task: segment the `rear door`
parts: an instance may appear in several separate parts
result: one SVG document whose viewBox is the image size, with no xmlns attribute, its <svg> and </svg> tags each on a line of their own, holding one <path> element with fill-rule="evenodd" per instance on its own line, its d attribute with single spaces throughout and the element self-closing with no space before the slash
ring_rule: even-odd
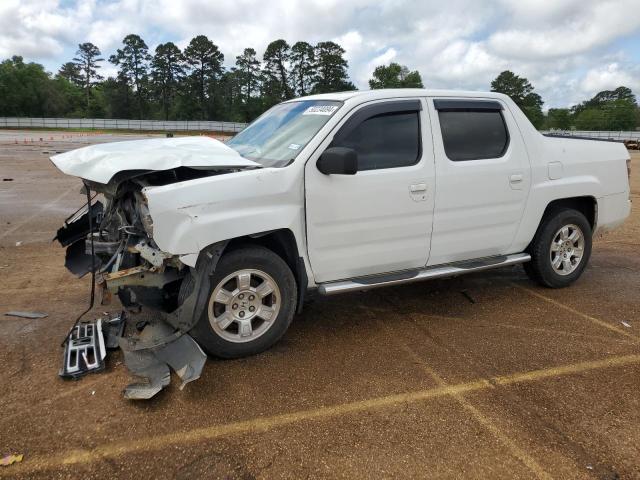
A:
<svg viewBox="0 0 640 480">
<path fill-rule="evenodd" d="M 431 252 L 428 265 L 433 265 L 508 253 L 520 222 L 529 190 L 531 175 L 529 161 L 524 142 L 514 119 L 503 101 L 492 99 L 436 98 L 429 102 L 433 120 L 433 134 L 437 180 Z"/>
<path fill-rule="evenodd" d="M 433 150 L 428 112 L 422 99 L 401 100 L 393 99 L 368 103 L 355 108 L 338 126 L 308 161 L 305 168 L 306 210 L 308 252 L 312 270 L 317 283 L 421 267 L 425 265 L 429 252 L 434 196 L 434 173 Z M 353 148 L 358 153 L 359 169 L 355 175 L 323 175 L 315 165 L 322 152 L 330 146 Z"/>
</svg>

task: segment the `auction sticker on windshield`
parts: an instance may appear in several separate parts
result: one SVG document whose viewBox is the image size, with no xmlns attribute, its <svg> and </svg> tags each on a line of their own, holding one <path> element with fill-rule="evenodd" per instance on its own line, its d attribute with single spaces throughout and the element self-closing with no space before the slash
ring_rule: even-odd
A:
<svg viewBox="0 0 640 480">
<path fill-rule="evenodd" d="M 303 113 L 303 115 L 324 115 L 329 116 L 333 114 L 338 108 L 338 106 L 332 105 L 314 105 L 316 106 L 311 106 L 306 109 Z"/>
</svg>

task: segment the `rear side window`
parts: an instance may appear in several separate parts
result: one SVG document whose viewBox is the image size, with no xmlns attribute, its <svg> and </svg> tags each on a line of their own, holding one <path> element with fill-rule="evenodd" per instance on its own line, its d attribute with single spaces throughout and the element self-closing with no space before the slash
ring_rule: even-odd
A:
<svg viewBox="0 0 640 480">
<path fill-rule="evenodd" d="M 387 113 L 371 117 L 365 120 L 343 137 L 334 145 L 354 149 L 358 154 L 358 170 L 369 170 L 401 167 L 413 165 L 419 161 L 421 148 L 420 135 L 419 111 L 408 112 Z"/>
<path fill-rule="evenodd" d="M 476 111 L 470 110 L 438 110 L 445 152 L 448 158 L 453 161 L 460 161 L 495 158 L 503 156 L 509 144 L 509 135 L 501 112 L 496 110 L 480 110 Z"/>
</svg>

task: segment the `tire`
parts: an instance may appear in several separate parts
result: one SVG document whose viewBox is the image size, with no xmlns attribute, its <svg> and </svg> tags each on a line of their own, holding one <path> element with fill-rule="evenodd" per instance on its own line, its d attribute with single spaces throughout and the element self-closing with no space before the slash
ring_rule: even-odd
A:
<svg viewBox="0 0 640 480">
<path fill-rule="evenodd" d="M 582 274 L 589 260 L 592 247 L 592 231 L 589 222 L 582 213 L 573 209 L 560 208 L 550 210 L 545 216 L 528 250 L 531 256 L 531 261 L 524 264 L 525 271 L 530 278 L 543 286 L 551 288 L 560 288 L 568 286 L 575 282 Z"/>
<path fill-rule="evenodd" d="M 257 354 L 271 347 L 282 337 L 288 328 L 294 315 L 297 298 L 297 289 L 293 273 L 284 260 L 272 251 L 260 246 L 248 246 L 225 253 L 220 259 L 210 279 L 209 299 L 191 334 L 207 353 L 213 356 L 227 359 L 236 358 Z"/>
</svg>

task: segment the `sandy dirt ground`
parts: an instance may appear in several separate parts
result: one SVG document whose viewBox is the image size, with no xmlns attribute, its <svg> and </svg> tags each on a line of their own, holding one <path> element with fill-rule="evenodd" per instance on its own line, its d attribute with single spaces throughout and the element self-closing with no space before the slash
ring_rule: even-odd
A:
<svg viewBox="0 0 640 480">
<path fill-rule="evenodd" d="M 0 478 L 158 478 L 241 478 L 553 478 L 640 479 L 640 212 L 637 207 L 623 228 L 596 241 L 589 269 L 574 286 L 561 290 L 547 290 L 530 283 L 519 266 L 475 275 L 328 298 L 312 298 L 278 346 L 261 355 L 234 361 L 209 360 L 200 380 L 179 391 L 175 377 L 171 386 L 150 402 L 133 403 L 121 398 L 129 378 L 119 351 L 109 355 L 106 372 L 67 382 L 57 376 L 62 356 L 61 341 L 74 318 L 88 303 L 89 279 L 78 280 L 64 269 L 64 251 L 50 240 L 65 217 L 83 203 L 79 180 L 58 173 L 47 156 L 88 143 L 137 138 L 128 136 L 0 131 L 0 364 L 2 368 L 0 400 L 0 454 L 23 453 L 23 463 L 0 468 Z M 640 202 L 640 154 L 633 152 L 632 196 Z M 3 316 L 9 310 L 44 311 L 49 317 L 33 320 Z"/>
</svg>

